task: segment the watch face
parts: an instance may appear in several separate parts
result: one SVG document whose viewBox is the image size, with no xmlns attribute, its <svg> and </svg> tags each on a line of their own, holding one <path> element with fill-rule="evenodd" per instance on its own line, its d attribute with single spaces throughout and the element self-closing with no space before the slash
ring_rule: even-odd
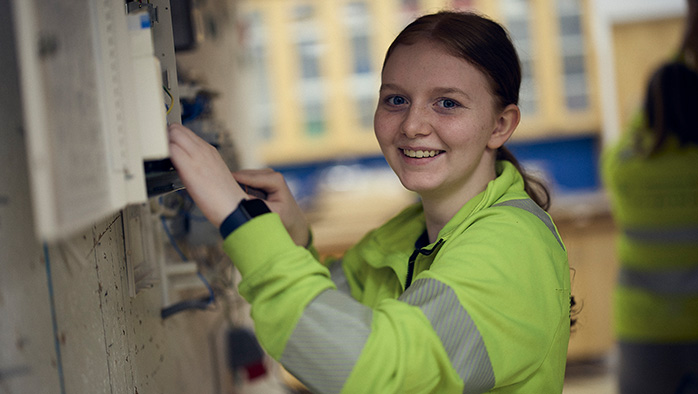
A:
<svg viewBox="0 0 698 394">
<path fill-rule="evenodd" d="M 244 200 L 240 203 L 244 208 L 247 212 L 250 217 L 255 217 L 267 213 L 271 212 L 266 204 L 263 200 L 259 199 L 254 199 L 250 200 Z"/>
</svg>

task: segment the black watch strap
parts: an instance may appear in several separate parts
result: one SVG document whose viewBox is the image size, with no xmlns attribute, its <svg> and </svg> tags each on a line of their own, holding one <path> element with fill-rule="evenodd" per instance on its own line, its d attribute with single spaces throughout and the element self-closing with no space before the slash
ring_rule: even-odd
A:
<svg viewBox="0 0 698 394">
<path fill-rule="evenodd" d="M 238 206 L 221 224 L 219 230 L 221 235 L 224 239 L 240 226 L 255 217 L 267 213 L 271 212 L 265 202 L 260 199 L 252 199 L 250 200 L 242 200 Z"/>
</svg>

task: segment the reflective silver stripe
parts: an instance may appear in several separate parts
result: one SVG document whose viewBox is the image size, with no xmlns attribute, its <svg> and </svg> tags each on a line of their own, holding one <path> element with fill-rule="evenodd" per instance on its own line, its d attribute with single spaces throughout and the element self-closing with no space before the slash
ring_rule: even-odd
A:
<svg viewBox="0 0 698 394">
<path fill-rule="evenodd" d="M 461 305 L 454 291 L 444 283 L 430 278 L 419 279 L 400 296 L 399 300 L 420 308 L 431 323 L 442 343 L 454 368 L 464 382 L 464 393 L 481 393 L 494 387 L 495 379 L 490 359 L 480 333 L 468 313 Z"/>
<path fill-rule="evenodd" d="M 306 308 L 291 336 L 280 359 L 282 365 L 314 393 L 339 393 L 357 361 L 369 335 L 372 318 L 372 310 L 346 295 L 334 290 L 327 290 L 314 299 Z"/>
<path fill-rule="evenodd" d="M 347 295 L 351 295 L 350 287 L 344 271 L 342 265 L 342 261 L 341 259 L 334 262 L 328 267 L 331 275 L 331 279 L 337 287 L 337 290 Z"/>
<path fill-rule="evenodd" d="M 564 249 L 564 246 L 558 234 L 552 221 L 546 212 L 532 200 L 529 198 L 525 199 L 511 200 L 500 203 L 493 205 L 493 207 L 500 206 L 510 206 L 519 208 L 529 212 L 539 218 L 545 224 L 555 237 L 562 249 Z"/>
<path fill-rule="evenodd" d="M 698 243 L 698 228 L 694 227 L 686 227 L 682 228 L 673 228 L 659 229 L 655 228 L 649 229 L 640 229 L 636 228 L 623 230 L 624 235 L 632 241 L 644 243 Z"/>
<path fill-rule="evenodd" d="M 618 283 L 623 286 L 639 289 L 663 295 L 680 295 L 684 296 L 689 295 L 698 296 L 698 267 L 682 269 L 678 268 L 669 270 L 665 269 L 658 271 L 654 270 L 650 271 L 642 271 L 625 267 L 621 267 L 618 278 Z"/>
</svg>

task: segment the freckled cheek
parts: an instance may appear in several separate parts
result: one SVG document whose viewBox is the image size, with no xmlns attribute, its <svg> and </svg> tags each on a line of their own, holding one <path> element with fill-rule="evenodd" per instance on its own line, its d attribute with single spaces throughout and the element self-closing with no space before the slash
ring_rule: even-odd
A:
<svg viewBox="0 0 698 394">
<path fill-rule="evenodd" d="M 382 152 L 386 155 L 388 155 L 393 149 L 392 139 L 388 136 L 382 133 L 376 132 L 376 138 L 380 148 Z"/>
<path fill-rule="evenodd" d="M 374 119 L 374 132 L 380 144 L 389 143 L 392 139 L 396 132 L 395 122 L 391 122 L 390 118 L 383 116 L 377 115 Z"/>
<path fill-rule="evenodd" d="M 488 125 L 478 121 L 472 122 L 461 122 L 463 121 L 442 125 L 440 134 L 443 139 L 450 141 L 454 144 L 480 144 L 484 141 L 488 140 L 493 128 Z"/>
</svg>

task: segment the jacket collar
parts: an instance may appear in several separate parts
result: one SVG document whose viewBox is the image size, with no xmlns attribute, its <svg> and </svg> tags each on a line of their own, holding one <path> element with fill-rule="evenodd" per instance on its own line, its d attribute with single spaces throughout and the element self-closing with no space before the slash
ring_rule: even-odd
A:
<svg viewBox="0 0 698 394">
<path fill-rule="evenodd" d="M 415 248 L 415 242 L 424 232 L 426 227 L 422 204 L 418 202 L 408 207 L 382 226 L 368 234 L 359 244 L 361 253 L 368 264 L 377 268 L 394 265 L 396 260 L 403 264 Z M 469 225 L 469 218 L 474 214 L 500 201 L 504 195 L 509 192 L 520 191 L 525 196 L 523 185 L 523 179 L 514 166 L 509 161 L 498 161 L 496 164 L 497 178 L 489 182 L 485 190 L 468 201 L 444 227 L 439 233 L 436 241 L 425 246 L 421 249 L 432 250 L 436 244 L 443 244 L 454 234 L 463 231 L 463 227 Z"/>
</svg>

